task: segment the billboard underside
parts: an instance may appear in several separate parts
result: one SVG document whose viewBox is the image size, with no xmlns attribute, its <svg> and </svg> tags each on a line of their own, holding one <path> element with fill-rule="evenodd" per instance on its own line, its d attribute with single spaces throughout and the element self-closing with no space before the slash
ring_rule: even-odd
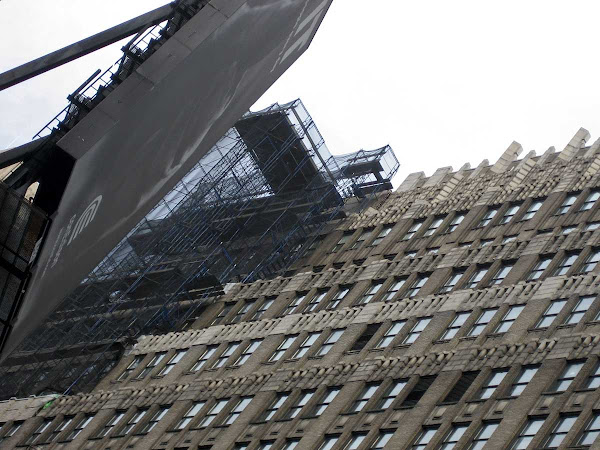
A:
<svg viewBox="0 0 600 450">
<path fill-rule="evenodd" d="M 3 358 L 63 300 L 150 210 L 201 158 L 274 82 L 308 47 L 332 0 L 254 0 L 214 1 L 197 14 L 58 142 L 59 146 L 74 157 L 77 161 L 40 255 L 20 312 L 2 354 Z"/>
</svg>

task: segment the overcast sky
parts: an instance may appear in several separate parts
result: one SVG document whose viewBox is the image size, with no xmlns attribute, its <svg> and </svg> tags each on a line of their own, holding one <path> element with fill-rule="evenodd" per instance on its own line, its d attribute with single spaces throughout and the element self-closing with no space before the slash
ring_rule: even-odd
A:
<svg viewBox="0 0 600 450">
<path fill-rule="evenodd" d="M 333 153 L 344 153 L 391 144 L 402 165 L 396 185 L 410 172 L 423 171 L 429 175 L 438 167 L 450 165 L 456 169 L 466 162 L 477 165 L 486 157 L 493 163 L 513 140 L 520 142 L 526 151 L 534 149 L 540 153 L 553 145 L 560 151 L 581 126 L 591 131 L 593 141 L 600 135 L 600 95 L 597 21 L 600 14 L 599 0 L 571 0 L 469 1 L 335 0 L 309 51 L 256 103 L 254 110 L 276 101 L 282 103 L 301 97 Z M 30 3 L 22 0 L 0 0 L 0 72 L 167 3 L 163 0 L 38 0 Z M 118 44 L 0 93 L 0 149 L 24 143 L 67 104 L 65 97 L 98 68 L 105 69 L 120 56 Z"/>
</svg>

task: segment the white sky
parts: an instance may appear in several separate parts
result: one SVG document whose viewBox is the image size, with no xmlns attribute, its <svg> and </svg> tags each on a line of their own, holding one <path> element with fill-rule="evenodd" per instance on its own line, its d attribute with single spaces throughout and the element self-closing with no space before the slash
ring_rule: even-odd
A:
<svg viewBox="0 0 600 450">
<path fill-rule="evenodd" d="M 254 110 L 277 101 L 281 103 L 301 97 L 334 154 L 391 144 L 402 165 L 396 185 L 410 172 L 422 171 L 429 175 L 437 168 L 450 165 L 456 169 L 468 161 L 474 166 L 486 157 L 493 163 L 514 139 L 528 151 L 534 149 L 541 153 L 553 144 L 560 151 L 582 125 L 591 132 L 593 141 L 600 133 L 600 100 L 597 19 L 600 15 L 599 0 L 510 0 L 498 1 L 436 0 L 410 1 L 394 0 L 335 0 L 309 51 L 256 103 Z M 9 69 L 166 3 L 162 0 L 35 0 L 0 0 L 0 72 Z M 26 142 L 67 103 L 65 97 L 98 68 L 105 69 L 120 56 L 118 44 L 0 93 L 0 149 Z"/>
</svg>

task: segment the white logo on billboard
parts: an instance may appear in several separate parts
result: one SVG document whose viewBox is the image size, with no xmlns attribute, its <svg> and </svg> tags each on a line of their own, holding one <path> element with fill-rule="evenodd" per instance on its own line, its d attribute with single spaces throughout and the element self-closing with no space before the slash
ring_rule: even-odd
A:
<svg viewBox="0 0 600 450">
<path fill-rule="evenodd" d="M 102 195 L 98 195 L 92 202 L 85 210 L 79 218 L 73 229 L 67 244 L 68 245 L 90 224 L 95 217 L 97 211 L 102 200 Z"/>
</svg>

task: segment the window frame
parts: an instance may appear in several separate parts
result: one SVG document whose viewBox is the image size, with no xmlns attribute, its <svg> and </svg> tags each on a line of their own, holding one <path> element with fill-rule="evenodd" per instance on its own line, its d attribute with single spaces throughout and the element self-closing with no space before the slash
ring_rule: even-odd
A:
<svg viewBox="0 0 600 450">
<path fill-rule="evenodd" d="M 270 357 L 268 361 L 271 362 L 276 362 L 280 360 L 283 356 L 295 342 L 299 335 L 300 334 L 294 334 L 290 335 L 284 335 L 284 339 Z"/>
<path fill-rule="evenodd" d="M 345 331 L 346 330 L 342 328 L 332 329 L 332 330 L 327 338 L 321 345 L 319 349 L 314 355 L 320 357 L 327 355 L 333 347 L 339 340 Z"/>
<path fill-rule="evenodd" d="M 498 334 L 502 334 L 507 333 L 525 308 L 526 304 L 513 304 L 515 305 L 510 305 L 508 309 L 496 326 L 493 333 Z"/>
<path fill-rule="evenodd" d="M 417 318 L 415 323 L 409 332 L 402 341 L 402 345 L 409 345 L 414 343 L 419 338 L 421 334 L 427 327 L 433 318 L 432 316 L 426 316 Z"/>
<path fill-rule="evenodd" d="M 422 227 L 425 221 L 424 219 L 419 219 L 421 220 L 414 220 L 411 226 L 404 235 L 401 240 L 402 242 L 407 241 L 413 238 L 419 231 Z"/>
<path fill-rule="evenodd" d="M 439 340 L 442 341 L 449 341 L 454 338 L 462 327 L 466 322 L 472 313 L 472 311 L 457 311 L 452 321 L 444 331 L 442 335 Z"/>
<path fill-rule="evenodd" d="M 184 349 L 177 349 L 174 355 L 172 355 L 164 366 L 160 370 L 157 375 L 160 376 L 164 376 L 171 372 L 177 363 L 181 361 L 185 356 L 190 348 L 186 348 Z"/>
</svg>

